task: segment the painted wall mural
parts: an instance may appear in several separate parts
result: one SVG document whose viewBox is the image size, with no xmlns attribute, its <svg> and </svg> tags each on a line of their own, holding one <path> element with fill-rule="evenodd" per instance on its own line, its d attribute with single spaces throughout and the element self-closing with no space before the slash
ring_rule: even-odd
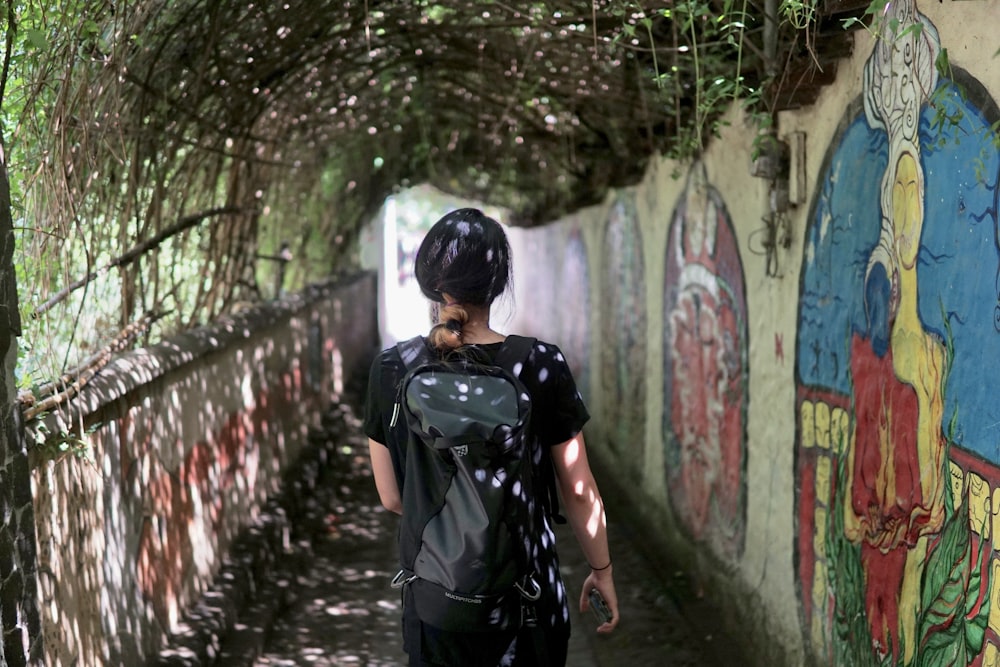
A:
<svg viewBox="0 0 1000 667">
<path fill-rule="evenodd" d="M 559 344 L 565 353 L 581 394 L 588 401 L 591 396 L 589 375 L 586 371 L 589 367 L 590 339 L 590 275 L 585 246 L 580 228 L 574 228 L 567 237 L 564 247 L 564 252 L 559 289 L 551 291 L 558 295 L 562 306 L 557 310 L 550 311 L 559 313 Z"/>
<path fill-rule="evenodd" d="M 889 4 L 887 18 L 900 21 L 895 40 L 880 40 L 866 64 L 862 98 L 846 115 L 838 139 L 829 147 L 807 230 L 801 289 L 796 358 L 798 433 L 796 452 L 797 505 L 797 573 L 806 642 L 824 665 L 1000 665 L 1000 444 L 1000 236 L 997 229 L 1000 162 L 989 127 L 1000 118 L 995 103 L 971 77 L 953 69 L 946 78 L 935 69 L 942 48 L 935 28 L 910 1 Z"/>
<path fill-rule="evenodd" d="M 603 300 L 602 335 L 603 345 L 601 355 L 603 393 L 606 398 L 606 423 L 608 442 L 617 454 L 628 454 L 626 463 L 641 466 L 644 439 L 645 378 L 648 361 L 646 336 L 645 285 L 641 238 L 633 192 L 623 190 L 611 209 L 605 232 L 606 271 L 602 277 L 601 291 Z"/>
<path fill-rule="evenodd" d="M 694 540 L 707 544 L 715 554 L 735 559 L 742 552 L 745 532 L 745 484 L 747 388 L 747 311 L 742 267 L 730 217 L 717 190 L 709 184 L 703 164 L 691 169 L 682 198 L 674 212 L 668 238 L 664 295 L 664 348 L 665 352 L 663 437 L 669 495 L 672 507 Z"/>
</svg>

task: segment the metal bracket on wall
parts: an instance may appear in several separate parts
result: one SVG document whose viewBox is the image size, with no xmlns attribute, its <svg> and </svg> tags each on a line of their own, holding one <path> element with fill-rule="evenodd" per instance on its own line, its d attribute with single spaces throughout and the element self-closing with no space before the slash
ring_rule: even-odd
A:
<svg viewBox="0 0 1000 667">
<path fill-rule="evenodd" d="M 765 257 L 765 272 L 768 277 L 781 277 L 782 273 L 779 264 L 779 250 L 790 248 L 792 241 L 789 209 L 806 201 L 805 132 L 797 131 L 788 134 L 780 140 L 772 135 L 760 143 L 760 151 L 751 168 L 752 176 L 769 179 L 768 202 L 768 211 L 762 218 L 763 226 L 750 234 L 749 242 L 751 251 Z"/>
</svg>

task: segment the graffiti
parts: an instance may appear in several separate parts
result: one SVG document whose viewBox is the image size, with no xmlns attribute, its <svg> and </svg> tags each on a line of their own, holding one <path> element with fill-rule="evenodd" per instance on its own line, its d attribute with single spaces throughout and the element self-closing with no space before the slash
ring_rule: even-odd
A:
<svg viewBox="0 0 1000 667">
<path fill-rule="evenodd" d="M 305 394 L 303 373 L 296 369 L 282 374 L 279 390 L 258 392 L 251 408 L 230 413 L 209 440 L 196 442 L 172 470 L 167 468 L 153 451 L 141 446 L 137 458 L 127 451 L 128 443 L 123 442 L 122 459 L 128 469 L 127 475 L 143 475 L 140 503 L 144 509 L 135 568 L 139 589 L 163 628 L 175 627 L 182 609 L 190 602 L 192 574 L 211 575 L 205 570 L 225 549 L 232 529 L 239 524 L 238 514 L 249 510 L 245 505 L 260 502 L 258 484 L 262 479 L 261 460 L 273 461 L 284 454 L 269 435 L 270 423 L 277 414 L 291 413 L 293 403 Z"/>
<path fill-rule="evenodd" d="M 167 472 L 155 459 L 149 463 L 155 471 L 144 491 L 150 511 L 144 518 L 140 534 L 137 565 L 137 580 L 143 593 L 153 606 L 159 620 L 164 627 L 174 627 L 180 610 L 186 602 L 184 585 L 199 562 L 211 562 L 210 553 L 216 546 L 212 536 L 219 531 L 226 516 L 226 497 L 247 462 L 256 460 L 256 453 L 248 451 L 247 443 L 252 442 L 245 423 L 246 414 L 231 414 L 213 446 L 199 441 L 188 451 L 177 470 Z M 254 469 L 245 472 L 250 485 L 255 479 Z"/>
<path fill-rule="evenodd" d="M 745 530 L 744 475 L 746 451 L 747 365 L 746 307 L 741 265 L 731 222 L 718 192 L 708 183 L 702 164 L 691 171 L 681 203 L 675 210 L 667 247 L 665 290 L 664 440 L 669 496 L 675 511 L 695 540 L 707 542 L 716 553 L 732 558 L 742 552 Z"/>
<path fill-rule="evenodd" d="M 642 444 L 645 439 L 643 419 L 646 393 L 644 379 L 647 362 L 645 295 L 642 247 L 633 194 L 626 192 L 621 194 L 611 210 L 605 233 L 606 265 L 602 286 L 604 312 L 602 324 L 602 364 L 604 391 L 609 412 L 606 421 L 609 444 L 618 454 L 628 452 L 630 461 L 638 466 L 642 460 Z"/>
<path fill-rule="evenodd" d="M 1000 485 L 995 427 L 1000 421 L 1000 408 L 992 398 L 998 385 L 984 358 L 998 358 L 1000 344 L 994 324 L 999 264 L 996 198 L 1000 161 L 987 142 L 997 109 L 973 81 L 940 78 L 934 66 L 941 48 L 936 30 L 910 1 L 887 6 L 890 20 L 900 22 L 896 38 L 880 40 L 866 64 L 862 102 L 854 105 L 828 155 L 807 233 L 802 279 L 796 363 L 799 433 L 797 450 L 798 520 L 797 565 L 804 625 L 814 654 L 838 664 L 923 665 L 989 663 L 998 656 L 1000 617 L 992 603 L 997 559 L 991 525 L 1000 508 L 990 493 Z M 962 121 L 960 126 L 936 122 L 940 112 Z"/>
</svg>

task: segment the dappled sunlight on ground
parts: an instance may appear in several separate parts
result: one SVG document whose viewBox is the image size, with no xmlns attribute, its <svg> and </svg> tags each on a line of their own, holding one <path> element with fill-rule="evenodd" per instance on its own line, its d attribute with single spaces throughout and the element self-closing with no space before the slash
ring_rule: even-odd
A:
<svg viewBox="0 0 1000 667">
<path fill-rule="evenodd" d="M 277 622 L 267 632 L 268 641 L 252 666 L 259 667 L 362 665 L 369 667 L 398 667 L 407 663 L 401 647 L 400 594 L 388 585 L 397 568 L 396 532 L 399 518 L 380 507 L 369 465 L 366 444 L 358 419 L 344 409 L 345 420 L 326 436 L 335 442 L 305 516 L 297 520 L 308 525 L 312 540 L 309 567 L 299 576 L 289 604 L 279 612 Z M 719 630 L 718 610 L 692 594 L 691 584 L 666 553 L 648 558 L 645 527 L 627 524 L 628 510 L 613 498 L 620 493 L 609 484 L 609 537 L 623 622 L 611 636 L 597 636 L 594 618 L 575 609 L 582 583 L 589 570 L 568 526 L 557 526 L 561 567 L 571 599 L 573 629 L 568 667 L 661 667 L 697 667 L 748 664 Z"/>
<path fill-rule="evenodd" d="M 368 464 L 367 444 L 357 423 L 352 431 L 340 434 L 343 440 L 330 460 L 319 485 L 318 498 L 311 505 L 309 521 L 321 526 L 321 536 L 314 542 L 312 568 L 300 580 L 301 590 L 270 633 L 271 641 L 255 664 L 259 666 L 338 665 L 397 666 L 405 663 L 400 637 L 400 593 L 390 588 L 389 583 L 396 571 L 396 516 L 381 508 Z"/>
</svg>

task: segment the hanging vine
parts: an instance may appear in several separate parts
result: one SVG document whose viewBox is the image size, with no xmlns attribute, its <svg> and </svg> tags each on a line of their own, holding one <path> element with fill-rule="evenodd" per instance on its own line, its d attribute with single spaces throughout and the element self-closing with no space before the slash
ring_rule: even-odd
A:
<svg viewBox="0 0 1000 667">
<path fill-rule="evenodd" d="M 358 232 L 393 190 L 423 183 L 509 209 L 516 224 L 540 224 L 602 200 L 607 190 L 639 181 L 654 154 L 685 160 L 697 155 L 719 131 L 725 109 L 741 103 L 762 123 L 796 95 L 768 71 L 764 35 L 769 24 L 787 68 L 804 60 L 797 36 L 828 20 L 811 0 L 784 0 L 768 25 L 768 0 L 600 0 L 510 2 L 409 0 L 375 3 L 311 0 L 270 3 L 187 0 L 7 0 L 5 60 L 0 111 L 13 189 L 20 305 L 26 326 L 19 369 L 21 387 L 43 386 L 106 346 L 147 312 L 166 313 L 128 341 L 134 345 L 203 323 L 248 301 L 275 297 L 278 263 L 264 259 L 286 253 L 294 259 L 280 265 L 288 290 L 356 265 Z"/>
</svg>

